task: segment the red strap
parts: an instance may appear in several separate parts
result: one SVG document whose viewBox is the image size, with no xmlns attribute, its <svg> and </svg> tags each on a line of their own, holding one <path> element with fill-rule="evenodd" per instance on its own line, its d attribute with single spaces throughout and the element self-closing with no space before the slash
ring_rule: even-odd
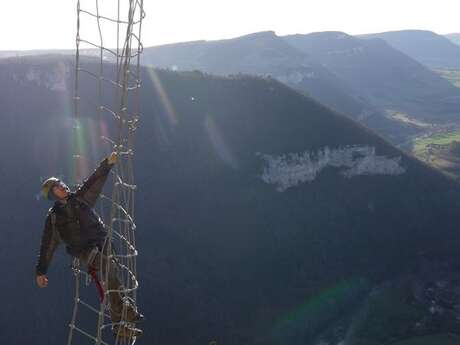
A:
<svg viewBox="0 0 460 345">
<path fill-rule="evenodd" d="M 93 279 L 96 285 L 101 303 L 103 302 L 104 298 L 104 290 L 98 278 L 96 270 L 91 268 L 89 272 Z"/>
</svg>

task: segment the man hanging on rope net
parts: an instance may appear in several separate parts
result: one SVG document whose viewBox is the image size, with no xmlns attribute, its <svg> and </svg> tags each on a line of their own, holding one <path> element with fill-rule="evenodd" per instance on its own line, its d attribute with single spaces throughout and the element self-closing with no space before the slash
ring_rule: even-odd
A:
<svg viewBox="0 0 460 345">
<path fill-rule="evenodd" d="M 94 278 L 102 298 L 103 298 L 103 288 L 100 284 L 96 272 L 102 266 L 104 276 L 108 258 L 105 243 L 107 232 L 101 219 L 95 212 L 93 208 L 101 192 L 111 168 L 115 165 L 118 159 L 117 153 L 113 152 L 110 156 L 104 159 L 90 177 L 74 192 L 70 191 L 69 187 L 54 176 L 46 180 L 42 186 L 42 193 L 45 198 L 56 201 L 54 205 L 48 212 L 42 237 L 40 251 L 36 266 L 36 284 L 41 288 L 47 287 L 48 281 L 46 274 L 55 250 L 62 240 L 66 245 L 67 252 L 72 256 L 78 258 L 82 264 L 88 266 L 88 271 Z M 121 318 L 124 300 L 118 291 L 109 291 L 110 313 L 112 323 L 117 324 L 123 321 L 130 323 L 142 321 L 143 315 L 139 313 L 134 305 L 128 304 L 126 321 Z M 108 290 L 122 290 L 118 275 L 117 262 L 112 258 L 109 263 L 108 280 Z M 113 330 L 118 336 L 127 337 L 137 337 L 143 334 L 142 330 L 128 325 L 122 322 L 122 326 L 114 326 Z"/>
</svg>

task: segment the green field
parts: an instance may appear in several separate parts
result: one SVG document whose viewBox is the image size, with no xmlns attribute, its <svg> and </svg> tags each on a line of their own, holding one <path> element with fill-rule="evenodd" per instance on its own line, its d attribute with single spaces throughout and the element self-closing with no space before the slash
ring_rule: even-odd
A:
<svg viewBox="0 0 460 345">
<path fill-rule="evenodd" d="M 441 334 L 439 335 L 435 335 L 420 337 L 412 338 L 408 340 L 401 341 L 390 344 L 393 345 L 460 345 L 460 337 L 452 335 L 446 334 Z"/>
<path fill-rule="evenodd" d="M 457 87 L 460 87 L 460 70 L 458 69 L 435 69 L 434 71 L 439 75 L 447 80 Z"/>
<path fill-rule="evenodd" d="M 430 144 L 436 144 L 443 145 L 448 144 L 454 141 L 460 141 L 460 130 L 455 131 L 443 133 L 435 134 L 431 136 L 427 137 L 418 138 L 414 140 L 413 151 L 416 156 L 424 155 L 426 152 L 426 146 Z"/>
</svg>

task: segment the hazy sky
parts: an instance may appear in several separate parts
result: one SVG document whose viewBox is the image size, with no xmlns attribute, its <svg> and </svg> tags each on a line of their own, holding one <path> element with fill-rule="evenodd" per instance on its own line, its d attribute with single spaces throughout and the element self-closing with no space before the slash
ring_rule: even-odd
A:
<svg viewBox="0 0 460 345">
<path fill-rule="evenodd" d="M 442 34 L 453 32 L 460 32 L 460 0 L 273 0 L 233 0 L 229 1 L 217 0 L 144 0 L 147 17 L 144 25 L 143 40 L 146 46 L 190 40 L 230 38 L 258 31 L 273 30 L 279 35 L 317 31 L 336 30 L 354 34 L 406 29 L 427 29 Z M 0 50 L 19 49 L 73 48 L 76 26 L 76 0 L 0 0 Z M 116 0 L 98 0 L 104 6 L 116 6 Z M 97 0 L 84 0 L 93 3 Z"/>
</svg>

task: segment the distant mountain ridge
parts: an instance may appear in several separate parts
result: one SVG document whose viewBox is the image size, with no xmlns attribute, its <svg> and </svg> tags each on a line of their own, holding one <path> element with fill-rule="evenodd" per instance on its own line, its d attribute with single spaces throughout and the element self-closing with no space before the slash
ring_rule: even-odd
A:
<svg viewBox="0 0 460 345">
<path fill-rule="evenodd" d="M 145 48 L 144 63 L 149 65 L 176 70 L 201 70 L 206 72 L 225 75 L 242 73 L 260 75 L 269 75 L 297 89 L 307 93 L 322 103 L 336 110 L 362 122 L 371 128 L 375 129 L 391 140 L 399 141 L 408 133 L 414 133 L 414 130 L 405 125 L 386 118 L 382 110 L 354 90 L 350 83 L 325 67 L 323 63 L 308 52 L 301 51 L 280 37 L 276 36 L 273 31 L 252 34 L 232 39 L 213 41 L 200 41 Z"/>
<path fill-rule="evenodd" d="M 429 118 L 436 119 L 441 114 L 446 117 L 457 117 L 460 101 L 460 89 L 455 87 L 432 71 L 388 44 L 382 39 L 360 39 L 341 32 L 319 32 L 305 35 L 295 35 L 283 37 L 294 47 L 309 54 L 352 87 L 356 94 L 370 103 L 384 109 L 390 109 L 409 114 L 413 117 Z"/>
<path fill-rule="evenodd" d="M 460 33 L 450 33 L 452 34 L 448 34 L 444 35 L 444 37 L 448 38 L 450 41 L 458 45 L 460 45 Z"/>
<path fill-rule="evenodd" d="M 64 55 L 75 56 L 75 49 L 34 49 L 32 50 L 0 50 L 0 58 L 13 58 L 29 56 L 48 55 Z M 98 49 L 81 49 L 80 52 L 82 55 L 89 56 L 99 56 L 100 53 Z"/>
<path fill-rule="evenodd" d="M 260 75 L 269 75 L 292 87 L 305 92 L 324 104 L 359 121 L 378 132 L 391 141 L 397 143 L 405 140 L 407 136 L 416 134 L 420 130 L 417 126 L 388 117 L 386 111 L 399 112 L 410 117 L 445 122 L 457 115 L 457 110 L 460 103 L 460 91 L 435 73 L 389 45 L 382 40 L 364 40 L 338 32 L 328 32 L 289 36 L 285 38 L 279 37 L 271 31 L 247 35 L 232 39 L 213 41 L 197 41 L 146 48 L 143 62 L 153 66 L 178 70 L 196 70 L 225 75 L 242 73 Z"/>
<path fill-rule="evenodd" d="M 460 47 L 452 42 L 447 38 L 431 31 L 417 30 L 404 30 L 400 31 L 396 31 L 377 33 L 373 34 L 359 35 L 360 38 L 380 38 L 384 40 L 390 45 L 430 68 L 460 68 Z"/>
</svg>

